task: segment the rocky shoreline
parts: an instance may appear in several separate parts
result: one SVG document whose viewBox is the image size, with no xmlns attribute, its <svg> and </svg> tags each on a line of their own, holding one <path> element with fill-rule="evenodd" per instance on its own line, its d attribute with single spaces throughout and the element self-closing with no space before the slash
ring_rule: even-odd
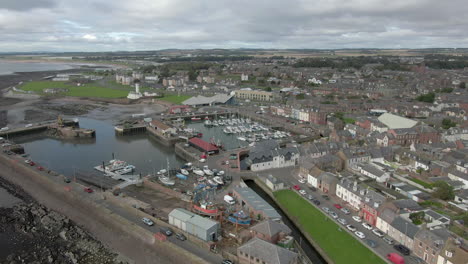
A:
<svg viewBox="0 0 468 264">
<path fill-rule="evenodd" d="M 128 263 L 124 260 L 120 260 L 118 254 L 114 253 L 92 237 L 88 232 L 76 225 L 66 217 L 54 211 L 49 210 L 35 201 L 28 195 L 16 186 L 9 183 L 0 178 L 0 187 L 5 189 L 10 193 L 24 202 L 9 208 L 0 208 L 0 240 L 0 244 L 5 244 L 0 255 L 0 263 L 16 264 L 17 263 L 79 263 L 96 264 L 117 263 Z"/>
</svg>

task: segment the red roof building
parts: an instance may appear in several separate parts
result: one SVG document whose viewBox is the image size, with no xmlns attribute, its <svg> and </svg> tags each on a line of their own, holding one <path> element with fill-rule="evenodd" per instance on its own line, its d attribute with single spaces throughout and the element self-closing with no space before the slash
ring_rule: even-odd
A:
<svg viewBox="0 0 468 264">
<path fill-rule="evenodd" d="M 201 151 L 205 152 L 210 155 L 213 154 L 219 153 L 219 148 L 214 145 L 199 138 L 195 137 L 190 139 L 189 140 L 189 145 Z"/>
</svg>

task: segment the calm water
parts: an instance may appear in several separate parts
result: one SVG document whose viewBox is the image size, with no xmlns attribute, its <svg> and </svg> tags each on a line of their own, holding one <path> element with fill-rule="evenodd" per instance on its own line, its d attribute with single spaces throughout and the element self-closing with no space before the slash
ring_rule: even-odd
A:
<svg viewBox="0 0 468 264">
<path fill-rule="evenodd" d="M 188 123 L 187 126 L 194 129 L 199 132 L 203 133 L 202 139 L 206 141 L 210 142 L 211 138 L 214 138 L 217 143 L 219 139 L 227 150 L 233 149 L 245 146 L 248 146 L 248 142 L 239 140 L 236 138 L 243 135 L 239 134 L 224 134 L 223 129 L 227 126 L 209 127 L 204 126 L 203 122 L 196 122 L 192 123 Z"/>
<path fill-rule="evenodd" d="M 125 136 L 116 136 L 114 130 L 114 126 L 106 122 L 90 119 L 80 118 L 80 127 L 96 129 L 96 140 L 59 140 L 45 137 L 35 138 L 14 138 L 16 142 L 22 144 L 32 160 L 42 165 L 65 175 L 72 176 L 75 170 L 82 172 L 96 172 L 93 168 L 103 162 L 112 159 L 112 153 L 114 153 L 116 159 L 120 159 L 136 166 L 135 174 L 140 173 L 144 175 L 167 167 L 167 159 L 169 159 L 170 167 L 179 167 L 184 161 L 176 157 L 172 148 L 165 147 L 154 140 L 145 133 Z"/>
<path fill-rule="evenodd" d="M 59 63 L 53 63 L 31 62 L 16 62 L 4 61 L 0 60 L 0 75 L 4 75 L 11 74 L 15 72 L 27 72 L 44 71 L 65 70 L 75 68 L 72 66 L 67 64 Z"/>
</svg>

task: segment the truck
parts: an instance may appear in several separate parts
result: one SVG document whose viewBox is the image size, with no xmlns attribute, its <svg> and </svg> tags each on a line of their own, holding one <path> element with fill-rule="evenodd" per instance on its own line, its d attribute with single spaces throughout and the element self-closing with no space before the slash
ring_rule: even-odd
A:
<svg viewBox="0 0 468 264">
<path fill-rule="evenodd" d="M 405 261 L 403 257 L 396 253 L 390 253 L 386 255 L 387 259 L 391 261 L 392 263 L 397 264 L 405 264 Z"/>
<path fill-rule="evenodd" d="M 228 204 L 233 205 L 235 204 L 235 201 L 233 197 L 229 195 L 225 195 L 224 197 L 224 201 Z"/>
</svg>

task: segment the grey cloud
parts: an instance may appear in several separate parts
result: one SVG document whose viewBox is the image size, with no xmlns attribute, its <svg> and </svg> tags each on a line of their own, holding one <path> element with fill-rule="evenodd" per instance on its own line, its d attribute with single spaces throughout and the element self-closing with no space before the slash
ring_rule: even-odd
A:
<svg viewBox="0 0 468 264">
<path fill-rule="evenodd" d="M 37 8 L 50 8 L 54 6 L 55 2 L 52 0 L 2 0 L 0 3 L 0 9 L 5 9 L 19 11 L 26 11 Z"/>
</svg>

